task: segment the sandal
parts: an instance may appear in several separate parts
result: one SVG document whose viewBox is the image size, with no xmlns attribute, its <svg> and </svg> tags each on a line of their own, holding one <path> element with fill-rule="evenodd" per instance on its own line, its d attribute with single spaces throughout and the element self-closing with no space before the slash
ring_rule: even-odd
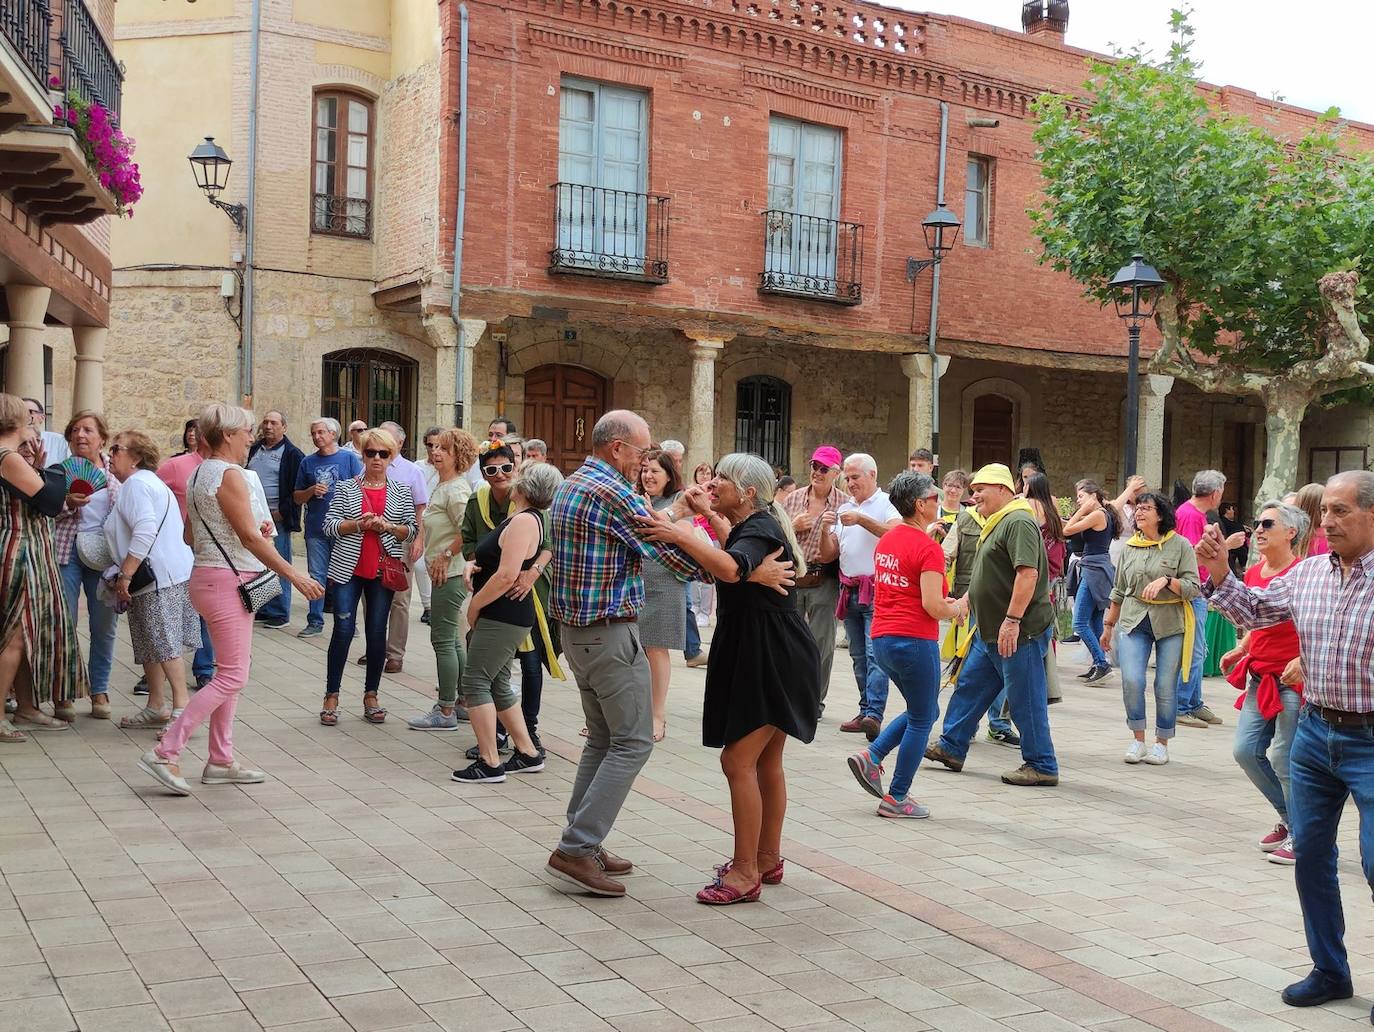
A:
<svg viewBox="0 0 1374 1032">
<path fill-rule="evenodd" d="M 760 879 L 750 890 L 742 891 L 725 884 L 722 877 L 718 877 L 715 881 L 698 892 L 695 897 L 699 903 L 716 906 L 731 905 L 737 903 L 754 902 L 759 900 L 763 883 Z"/>
<path fill-rule="evenodd" d="M 97 695 L 92 695 L 90 701 L 91 709 L 90 714 L 92 718 L 107 720 L 111 718 L 111 707 L 107 694 L 102 693 Z"/>
<path fill-rule="evenodd" d="M 16 713 L 13 718 L 12 725 L 17 731 L 46 732 L 68 731 L 70 727 L 66 722 L 48 715 L 40 710 L 30 714 Z"/>
<path fill-rule="evenodd" d="M 0 743 L 20 743 L 28 741 L 28 735 L 18 729 L 7 719 L 0 719 Z"/>
<path fill-rule="evenodd" d="M 164 729 L 170 724 L 172 717 L 170 708 L 165 710 L 155 710 L 149 707 L 144 707 L 137 713 L 131 716 L 121 717 L 118 725 L 121 729 L 130 730 L 157 730 Z"/>
<path fill-rule="evenodd" d="M 384 723 L 387 713 L 386 709 L 376 705 L 370 705 L 367 700 L 371 698 L 375 704 L 378 696 L 376 692 L 366 692 L 363 697 L 364 713 L 364 719 L 368 722 L 374 724 Z"/>
<path fill-rule="evenodd" d="M 338 694 L 327 694 L 324 699 L 324 705 L 319 715 L 320 723 L 325 726 L 336 726 L 338 721 L 337 709 L 338 703 Z"/>
<path fill-rule="evenodd" d="M 54 717 L 65 722 L 70 724 L 75 722 L 77 715 L 76 709 L 74 703 L 70 701 L 54 703 Z"/>
<path fill-rule="evenodd" d="M 761 870 L 761 883 L 767 885 L 777 885 L 783 881 L 785 860 L 778 854 L 778 861 L 775 866 L 767 870 Z M 733 865 L 733 859 L 714 868 L 718 878 L 723 878 L 731 869 Z"/>
</svg>

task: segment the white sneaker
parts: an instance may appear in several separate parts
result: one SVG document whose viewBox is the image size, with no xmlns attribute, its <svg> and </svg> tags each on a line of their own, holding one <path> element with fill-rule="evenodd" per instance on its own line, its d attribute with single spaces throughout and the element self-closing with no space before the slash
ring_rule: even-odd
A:
<svg viewBox="0 0 1374 1032">
<path fill-rule="evenodd" d="M 267 776 L 264 772 L 242 767 L 236 762 L 228 766 L 207 763 L 203 771 L 201 782 L 206 785 L 245 784 L 256 784 L 264 782 Z"/>
<path fill-rule="evenodd" d="M 1144 742 L 1132 740 L 1123 758 L 1125 763 L 1134 765 L 1140 763 L 1146 756 L 1147 752 L 1147 748 Z"/>
<path fill-rule="evenodd" d="M 188 796 L 192 793 L 190 787 L 184 778 L 170 770 L 170 763 L 150 749 L 140 758 L 138 765 L 140 769 L 147 773 L 174 794 L 181 796 Z"/>
<path fill-rule="evenodd" d="M 1143 762 L 1150 765 L 1163 765 L 1169 763 L 1169 758 L 1167 746 L 1162 743 L 1157 742 L 1150 748 L 1149 753 L 1143 756 Z"/>
</svg>

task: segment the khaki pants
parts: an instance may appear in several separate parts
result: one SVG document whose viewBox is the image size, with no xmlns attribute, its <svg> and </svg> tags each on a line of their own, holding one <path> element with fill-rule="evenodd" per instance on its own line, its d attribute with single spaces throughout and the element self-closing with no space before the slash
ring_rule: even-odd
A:
<svg viewBox="0 0 1374 1032">
<path fill-rule="evenodd" d="M 408 552 L 405 563 L 408 574 L 408 586 L 406 591 L 394 593 L 389 617 L 386 653 L 386 659 L 390 661 L 403 662 L 408 639 L 409 627 L 409 608 L 414 582 L 414 571 Z"/>
<path fill-rule="evenodd" d="M 820 697 L 823 709 L 828 690 L 835 651 L 838 619 L 835 614 L 839 596 L 839 580 L 831 576 L 812 588 L 800 588 L 795 591 L 798 610 L 807 624 L 818 647 L 820 658 Z"/>
</svg>

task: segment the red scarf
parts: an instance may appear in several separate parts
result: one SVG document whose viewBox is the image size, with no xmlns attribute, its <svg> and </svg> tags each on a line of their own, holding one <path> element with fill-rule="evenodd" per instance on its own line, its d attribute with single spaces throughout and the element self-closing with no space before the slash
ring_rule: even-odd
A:
<svg viewBox="0 0 1374 1032">
<path fill-rule="evenodd" d="M 1257 706 L 1262 717 L 1267 720 L 1274 719 L 1283 709 L 1278 678 L 1291 660 L 1299 655 L 1299 644 L 1295 626 L 1290 620 L 1279 624 L 1251 631 L 1248 652 L 1228 674 L 1227 679 L 1241 694 L 1236 698 L 1235 709 L 1243 709 L 1249 674 L 1254 673 L 1259 679 L 1256 695 Z M 1244 581 L 1250 587 L 1267 587 L 1274 578 L 1286 574 L 1299 560 L 1295 558 L 1286 568 L 1269 577 L 1262 576 L 1263 561 L 1246 570 Z M 1293 688 L 1301 695 L 1304 687 L 1299 683 Z"/>
</svg>

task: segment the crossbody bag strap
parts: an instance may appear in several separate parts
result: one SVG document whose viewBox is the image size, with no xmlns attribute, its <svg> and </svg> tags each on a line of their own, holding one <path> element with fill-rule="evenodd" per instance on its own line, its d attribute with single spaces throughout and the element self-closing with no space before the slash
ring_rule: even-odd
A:
<svg viewBox="0 0 1374 1032">
<path fill-rule="evenodd" d="M 239 573 L 227 553 L 217 539 L 200 513 L 198 504 L 196 514 L 198 519 L 225 560 L 232 573 L 237 577 Z M 200 471 L 199 467 L 191 480 L 191 491 L 193 491 Z"/>
</svg>

